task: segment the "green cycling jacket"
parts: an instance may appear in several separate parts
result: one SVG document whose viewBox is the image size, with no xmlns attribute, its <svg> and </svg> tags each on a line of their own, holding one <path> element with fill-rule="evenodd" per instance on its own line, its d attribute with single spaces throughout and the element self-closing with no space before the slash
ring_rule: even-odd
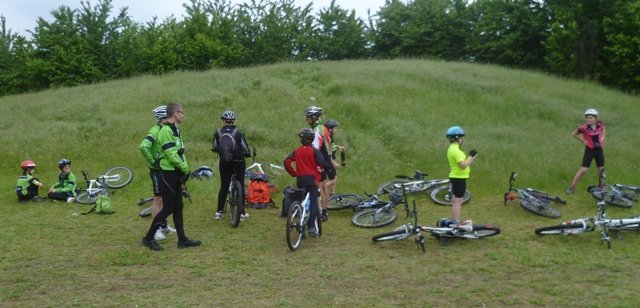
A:
<svg viewBox="0 0 640 308">
<path fill-rule="evenodd" d="M 162 125 L 156 123 L 148 132 L 148 133 L 142 141 L 139 147 L 141 153 L 147 164 L 150 169 L 160 169 L 160 154 L 161 150 L 160 146 L 157 141 L 157 138 Z"/>
<path fill-rule="evenodd" d="M 51 187 L 54 189 L 58 192 L 70 192 L 75 197 L 77 194 L 76 190 L 77 186 L 76 181 L 76 176 L 72 173 L 70 172 L 69 174 L 65 175 L 61 173 L 59 176 L 58 181 Z"/>
<path fill-rule="evenodd" d="M 164 171 L 171 171 L 178 170 L 185 174 L 190 173 L 184 152 L 184 145 L 178 128 L 175 124 L 169 123 L 162 126 L 158 134 L 157 141 L 160 148 L 160 169 Z"/>
</svg>

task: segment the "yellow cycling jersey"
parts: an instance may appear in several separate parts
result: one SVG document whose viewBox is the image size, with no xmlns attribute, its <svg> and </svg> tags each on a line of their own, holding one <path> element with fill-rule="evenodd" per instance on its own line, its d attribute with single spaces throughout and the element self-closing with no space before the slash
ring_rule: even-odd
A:
<svg viewBox="0 0 640 308">
<path fill-rule="evenodd" d="M 468 166 L 463 169 L 457 164 L 460 162 L 466 160 L 467 156 L 460 148 L 460 144 L 456 142 L 450 143 L 447 153 L 447 157 L 451 172 L 450 171 L 449 178 L 466 179 L 470 177 L 470 167 Z"/>
</svg>

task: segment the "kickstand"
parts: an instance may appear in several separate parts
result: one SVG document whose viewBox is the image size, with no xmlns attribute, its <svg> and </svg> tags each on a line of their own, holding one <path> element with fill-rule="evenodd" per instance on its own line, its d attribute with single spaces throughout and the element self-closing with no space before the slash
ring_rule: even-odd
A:
<svg viewBox="0 0 640 308">
<path fill-rule="evenodd" d="M 422 235 L 420 235 L 414 240 L 416 244 L 420 247 L 423 253 L 427 252 L 426 251 L 424 241 L 424 236 Z"/>
</svg>

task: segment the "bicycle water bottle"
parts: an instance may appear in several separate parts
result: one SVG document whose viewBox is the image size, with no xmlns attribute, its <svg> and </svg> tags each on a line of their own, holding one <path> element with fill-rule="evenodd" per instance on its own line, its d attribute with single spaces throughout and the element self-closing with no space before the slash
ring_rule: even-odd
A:
<svg viewBox="0 0 640 308">
<path fill-rule="evenodd" d="M 307 218 L 310 214 L 310 198 L 307 198 L 307 199 L 304 205 L 305 209 L 305 218 Z"/>
</svg>

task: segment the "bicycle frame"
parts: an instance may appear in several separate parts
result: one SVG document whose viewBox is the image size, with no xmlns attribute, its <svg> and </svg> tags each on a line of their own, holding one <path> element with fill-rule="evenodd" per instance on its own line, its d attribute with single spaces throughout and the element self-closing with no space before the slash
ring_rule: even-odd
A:
<svg viewBox="0 0 640 308">
<path fill-rule="evenodd" d="M 108 176 L 102 175 L 95 179 L 89 180 L 87 171 L 83 169 L 82 173 L 85 179 L 87 186 L 86 190 L 91 197 L 95 196 L 106 189 L 106 185 L 104 184 L 106 180 L 118 180 L 120 175 Z"/>
</svg>

